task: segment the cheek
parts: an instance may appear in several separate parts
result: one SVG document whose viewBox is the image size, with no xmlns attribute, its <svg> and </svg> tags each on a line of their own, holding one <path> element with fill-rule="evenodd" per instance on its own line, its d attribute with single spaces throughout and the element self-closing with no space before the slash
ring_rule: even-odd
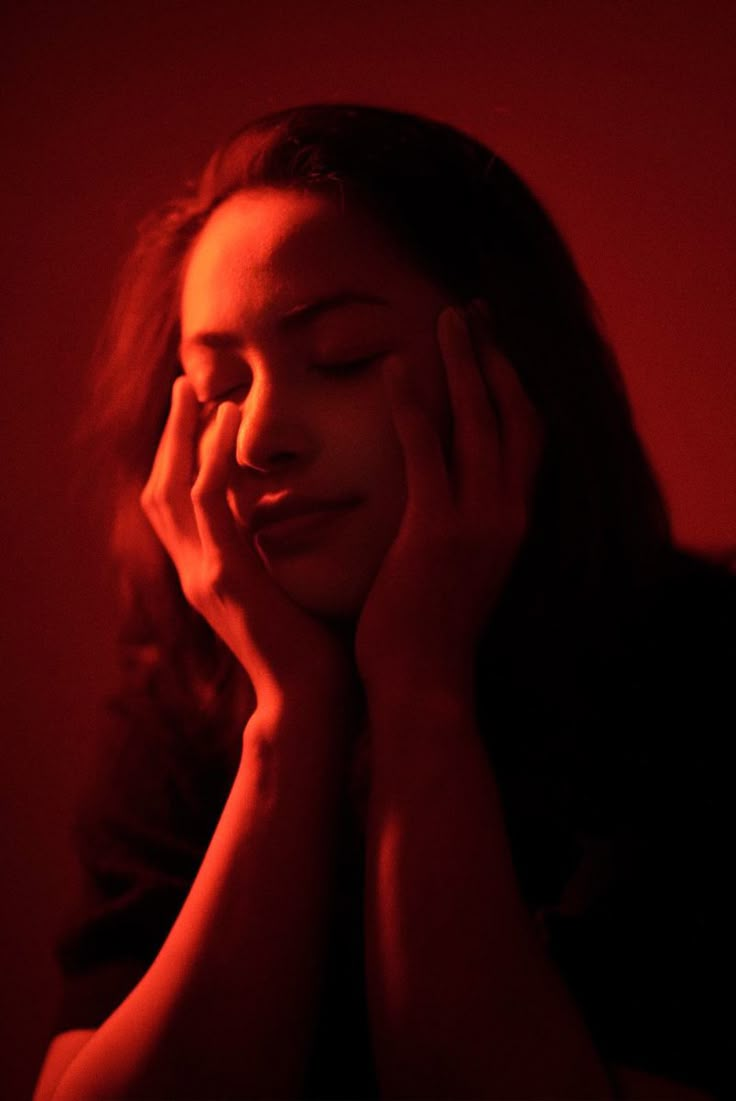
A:
<svg viewBox="0 0 736 1101">
<path fill-rule="evenodd" d="M 371 379 L 369 384 L 352 393 L 331 412 L 329 423 L 325 427 L 332 436 L 334 452 L 338 453 L 354 475 L 373 482 L 401 464 L 401 448 L 394 424 L 388 397 L 380 375 Z"/>
<path fill-rule="evenodd" d="M 340 441 L 335 454 L 336 464 L 353 483 L 356 490 L 366 497 L 370 504 L 370 514 L 377 538 L 384 539 L 394 534 L 403 511 L 406 489 L 403 452 L 394 424 L 388 397 L 381 381 L 363 393 L 359 402 L 344 410 L 339 418 L 340 430 Z"/>
<path fill-rule="evenodd" d="M 397 503 L 405 500 L 405 463 L 402 446 L 395 428 L 389 397 L 379 373 L 372 376 L 360 392 L 351 395 L 352 400 L 335 409 L 333 424 L 340 425 L 338 452 L 342 454 L 347 469 L 351 469 L 357 474 L 363 473 L 376 486 L 381 487 L 389 509 L 396 510 Z M 446 459 L 449 459 L 452 434 L 452 413 L 446 371 L 439 346 L 431 329 L 426 329 L 402 352 L 401 359 L 409 372 L 417 402 L 438 434 Z"/>
</svg>

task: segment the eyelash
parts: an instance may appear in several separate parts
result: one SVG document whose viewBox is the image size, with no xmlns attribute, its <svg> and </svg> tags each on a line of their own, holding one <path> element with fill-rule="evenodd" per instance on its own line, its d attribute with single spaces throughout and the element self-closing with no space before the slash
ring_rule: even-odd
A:
<svg viewBox="0 0 736 1101">
<path fill-rule="evenodd" d="M 355 375 L 366 369 L 374 363 L 381 359 L 387 353 L 377 353 L 356 359 L 327 364 L 313 364 L 314 369 L 329 377 L 346 377 Z M 245 384 L 241 383 L 201 402 L 204 416 L 210 416 L 214 414 L 216 406 L 230 398 L 230 396 L 245 388 Z"/>
<path fill-rule="evenodd" d="M 351 359 L 336 363 L 314 363 L 313 366 L 315 370 L 327 375 L 327 378 L 347 378 L 364 371 L 379 360 L 386 356 L 387 352 L 377 352 L 373 356 L 363 356 L 359 359 Z M 236 394 L 240 390 L 246 389 L 246 384 L 241 382 L 236 386 L 232 386 L 228 389 L 202 402 L 203 415 L 208 418 L 214 416 L 218 405 L 228 400 L 231 394 Z"/>
<path fill-rule="evenodd" d="M 355 359 L 329 364 L 314 364 L 315 369 L 329 376 L 336 375 L 336 376 L 357 374 L 362 370 L 367 368 L 380 359 L 386 353 L 377 353 L 370 355 Z"/>
</svg>

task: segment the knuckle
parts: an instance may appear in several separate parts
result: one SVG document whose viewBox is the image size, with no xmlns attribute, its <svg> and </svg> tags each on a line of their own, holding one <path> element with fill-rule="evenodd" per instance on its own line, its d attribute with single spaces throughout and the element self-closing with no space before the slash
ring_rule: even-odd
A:
<svg viewBox="0 0 736 1101">
<path fill-rule="evenodd" d="M 139 501 L 142 508 L 145 513 L 148 514 L 155 509 L 155 502 L 156 498 L 155 494 L 155 490 L 150 480 L 144 487 L 139 496 Z"/>
<path fill-rule="evenodd" d="M 210 499 L 212 494 L 211 488 L 203 478 L 198 477 L 193 484 L 190 491 L 191 500 L 194 505 L 198 507 L 205 507 Z"/>
<path fill-rule="evenodd" d="M 213 554 L 208 557 L 204 567 L 203 576 L 206 591 L 218 597 L 222 597 L 227 589 L 227 573 L 225 560 L 221 554 Z"/>
<path fill-rule="evenodd" d="M 146 514 L 150 517 L 159 516 L 165 519 L 170 517 L 174 510 L 169 485 L 165 482 L 157 480 L 147 483 L 140 495 L 140 504 Z"/>
<path fill-rule="evenodd" d="M 186 572 L 180 575 L 180 582 L 183 594 L 188 602 L 195 608 L 199 610 L 202 605 L 202 593 L 201 588 L 196 579 Z"/>
<path fill-rule="evenodd" d="M 172 502 L 168 497 L 161 495 L 156 498 L 153 513 L 162 523 L 174 526 L 176 525 L 176 512 Z"/>
</svg>

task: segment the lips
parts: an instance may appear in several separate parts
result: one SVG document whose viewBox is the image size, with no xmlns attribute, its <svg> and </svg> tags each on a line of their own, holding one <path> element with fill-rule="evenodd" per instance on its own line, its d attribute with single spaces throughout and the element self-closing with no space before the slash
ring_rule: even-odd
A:
<svg viewBox="0 0 736 1101">
<path fill-rule="evenodd" d="M 318 531 L 335 518 L 358 503 L 356 498 L 324 499 L 287 495 L 272 501 L 263 501 L 257 505 L 252 514 L 248 526 L 252 536 L 260 536 L 266 539 L 269 543 L 311 534 Z"/>
</svg>

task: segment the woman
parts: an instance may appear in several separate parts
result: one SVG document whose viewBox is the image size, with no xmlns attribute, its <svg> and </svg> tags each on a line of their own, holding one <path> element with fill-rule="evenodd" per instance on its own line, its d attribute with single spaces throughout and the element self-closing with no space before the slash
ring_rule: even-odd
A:
<svg viewBox="0 0 736 1101">
<path fill-rule="evenodd" d="M 500 157 L 450 127 L 406 114 L 347 104 L 285 110 L 249 125 L 213 156 L 198 186 L 147 224 L 126 270 L 100 352 L 95 431 L 113 461 L 116 511 L 113 539 L 123 593 L 122 686 L 110 709 L 111 731 L 79 831 L 88 891 L 60 947 L 65 994 L 36 1099 L 241 1097 L 552 1097 L 691 1096 L 687 1085 L 717 1092 L 725 1051 L 715 1035 L 721 912 L 716 858 L 724 807 L 715 796 L 718 691 L 725 700 L 725 633 L 734 598 L 729 575 L 674 549 L 662 498 L 635 433 L 620 376 L 567 250 L 537 202 Z"/>
</svg>

